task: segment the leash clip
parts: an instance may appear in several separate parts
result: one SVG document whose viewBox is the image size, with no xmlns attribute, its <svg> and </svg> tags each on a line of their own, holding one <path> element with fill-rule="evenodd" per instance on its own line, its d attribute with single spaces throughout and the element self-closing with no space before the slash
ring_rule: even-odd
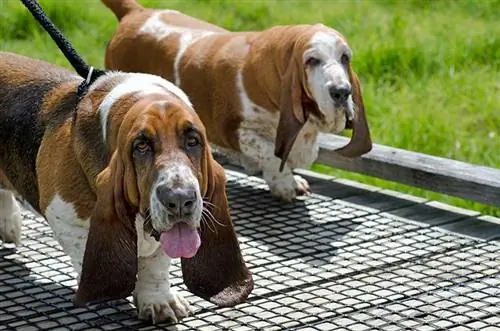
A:
<svg viewBox="0 0 500 331">
<path fill-rule="evenodd" d="M 92 66 L 91 66 L 87 75 L 86 79 L 79 84 L 77 92 L 77 100 L 79 101 L 83 98 L 86 93 L 88 89 L 88 88 L 92 82 L 92 75 L 94 71 L 94 67 Z"/>
<path fill-rule="evenodd" d="M 89 85 L 91 80 L 92 75 L 94 70 L 94 67 L 92 66 L 90 67 L 85 83 L 86 81 L 86 85 Z"/>
</svg>

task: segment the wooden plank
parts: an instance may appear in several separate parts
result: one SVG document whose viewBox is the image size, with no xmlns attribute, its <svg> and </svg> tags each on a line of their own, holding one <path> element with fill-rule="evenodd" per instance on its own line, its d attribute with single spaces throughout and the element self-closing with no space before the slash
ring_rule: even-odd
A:
<svg viewBox="0 0 500 331">
<path fill-rule="evenodd" d="M 320 144 L 320 149 L 317 163 L 340 169 L 359 173 L 441 193 L 494 206 L 500 207 L 500 169 L 491 168 L 448 159 L 375 144 L 370 152 L 360 157 L 351 159 L 342 157 L 333 150 L 346 144 L 349 138 L 328 134 L 321 134 L 319 138 Z"/>
</svg>

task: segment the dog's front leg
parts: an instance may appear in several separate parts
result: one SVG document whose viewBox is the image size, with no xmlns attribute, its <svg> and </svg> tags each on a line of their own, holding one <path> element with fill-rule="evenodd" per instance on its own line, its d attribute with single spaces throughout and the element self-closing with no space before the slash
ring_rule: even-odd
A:
<svg viewBox="0 0 500 331">
<path fill-rule="evenodd" d="M 21 209 L 12 192 L 0 188 L 0 240 L 1 240 L 7 243 L 14 243 L 18 246 L 20 244 L 21 230 Z"/>
<path fill-rule="evenodd" d="M 241 129 L 240 136 L 240 147 L 245 157 L 250 158 L 258 163 L 263 173 L 263 177 L 269 186 L 272 195 L 284 201 L 289 202 L 293 200 L 297 196 L 309 194 L 310 189 L 306 180 L 300 176 L 294 175 L 287 161 L 282 172 L 278 171 L 282 160 L 274 155 L 274 143 L 271 139 L 259 134 L 252 130 Z"/>
<path fill-rule="evenodd" d="M 188 302 L 179 294 L 170 288 L 169 276 L 170 258 L 159 247 L 151 256 L 139 256 L 138 261 L 138 276 L 133 296 L 138 313 L 139 319 L 151 320 L 153 324 L 169 320 L 176 322 L 189 315 L 191 309 Z"/>
</svg>

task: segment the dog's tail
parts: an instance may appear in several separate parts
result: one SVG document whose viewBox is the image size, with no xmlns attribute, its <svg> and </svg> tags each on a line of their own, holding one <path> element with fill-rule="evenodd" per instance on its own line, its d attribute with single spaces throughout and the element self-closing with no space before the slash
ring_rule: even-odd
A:
<svg viewBox="0 0 500 331">
<path fill-rule="evenodd" d="M 131 12 L 136 10 L 140 10 L 144 8 L 134 0 L 101 0 L 115 15 L 119 21 L 125 16 Z"/>
</svg>

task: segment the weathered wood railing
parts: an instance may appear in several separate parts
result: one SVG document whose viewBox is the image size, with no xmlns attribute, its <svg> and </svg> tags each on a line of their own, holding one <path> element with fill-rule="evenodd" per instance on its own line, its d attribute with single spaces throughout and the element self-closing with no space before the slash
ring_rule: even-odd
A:
<svg viewBox="0 0 500 331">
<path fill-rule="evenodd" d="M 400 149 L 374 144 L 372 151 L 358 158 L 351 159 L 345 158 L 334 152 L 335 149 L 346 144 L 348 138 L 323 133 L 320 137 L 320 150 L 317 163 L 340 169 L 371 176 L 437 192 L 494 206 L 500 207 L 500 169 L 486 167 Z"/>
</svg>

